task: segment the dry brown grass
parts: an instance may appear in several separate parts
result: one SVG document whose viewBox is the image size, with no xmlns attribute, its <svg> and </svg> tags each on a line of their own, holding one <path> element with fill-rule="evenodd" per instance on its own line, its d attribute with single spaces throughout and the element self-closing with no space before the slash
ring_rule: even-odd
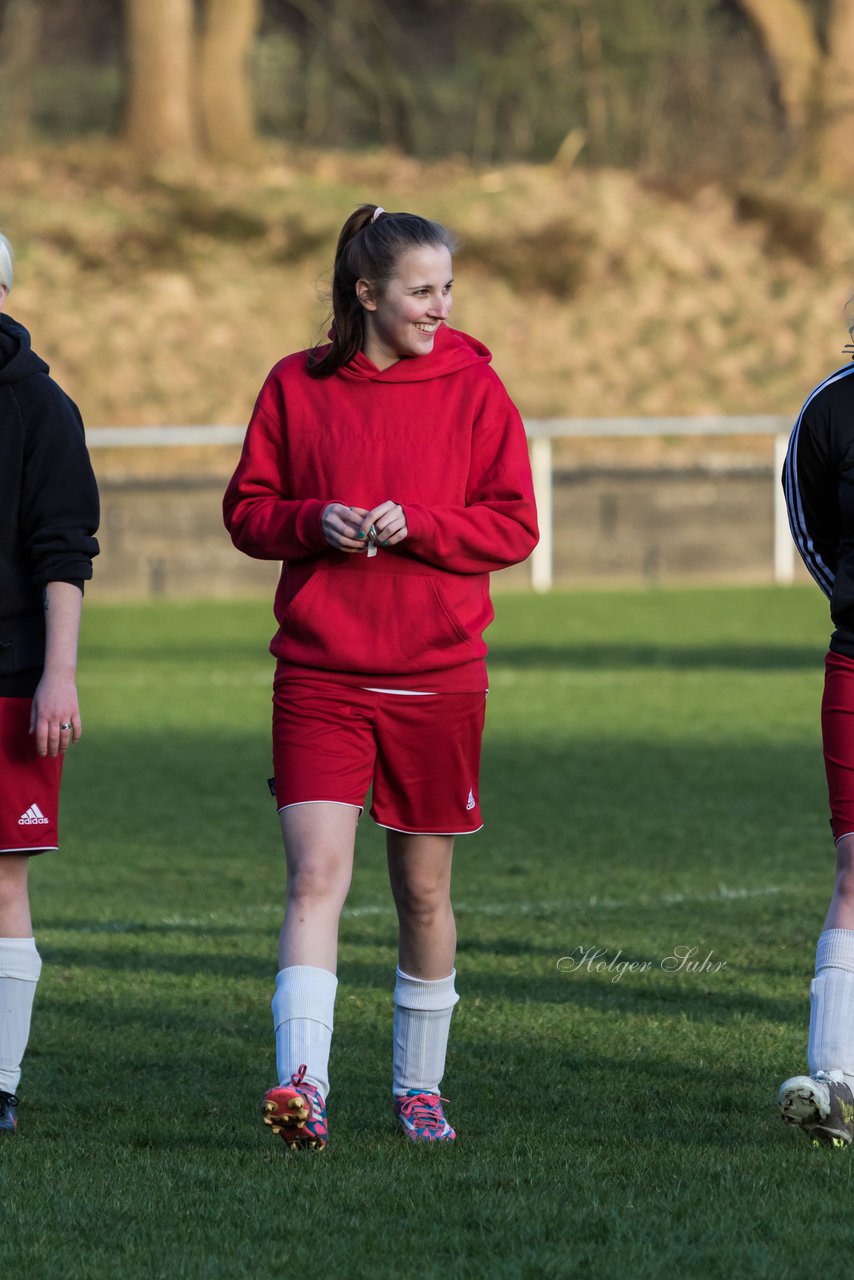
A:
<svg viewBox="0 0 854 1280">
<path fill-rule="evenodd" d="M 446 221 L 461 235 L 454 323 L 475 333 L 493 349 L 497 368 L 524 412 L 534 416 L 796 412 L 806 392 L 823 374 L 843 363 L 843 306 L 854 281 L 854 228 L 843 203 L 805 206 L 783 192 L 734 197 L 711 185 L 681 197 L 650 189 L 628 172 L 560 172 L 556 167 L 518 166 L 483 174 L 456 160 L 427 166 L 392 155 L 271 155 L 256 177 L 206 171 L 144 183 L 116 150 L 81 146 L 4 159 L 0 223 L 18 250 L 18 280 L 11 306 L 92 424 L 244 422 L 263 377 L 280 354 L 313 343 L 322 332 L 326 305 L 318 299 L 339 224 L 356 203 L 371 198 L 391 208 L 411 208 Z"/>
</svg>

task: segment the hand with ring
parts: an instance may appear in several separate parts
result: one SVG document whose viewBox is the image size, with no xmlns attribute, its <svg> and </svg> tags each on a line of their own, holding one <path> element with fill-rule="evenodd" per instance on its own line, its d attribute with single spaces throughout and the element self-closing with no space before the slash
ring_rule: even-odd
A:
<svg viewBox="0 0 854 1280">
<path fill-rule="evenodd" d="M 79 741 L 82 730 L 73 671 L 53 671 L 46 669 L 33 697 L 29 732 L 35 735 L 36 750 L 39 756 L 55 757 L 64 754 L 72 744 Z"/>
</svg>

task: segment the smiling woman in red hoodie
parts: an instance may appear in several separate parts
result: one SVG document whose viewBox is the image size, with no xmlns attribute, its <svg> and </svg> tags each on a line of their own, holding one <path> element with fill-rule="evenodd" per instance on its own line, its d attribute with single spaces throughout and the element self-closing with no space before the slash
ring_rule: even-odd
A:
<svg viewBox="0 0 854 1280">
<path fill-rule="evenodd" d="M 393 1102 L 403 1132 L 416 1142 L 453 1140 L 439 1094 L 455 992 L 455 923 L 449 895 L 454 837 L 480 829 L 478 772 L 487 680 L 483 632 L 493 617 L 488 574 L 528 557 L 538 536 L 524 427 L 482 344 L 445 324 L 451 310 L 452 240 L 444 227 L 420 217 L 363 204 L 342 228 L 335 259 L 331 345 L 285 357 L 271 371 L 257 399 L 239 464 L 224 498 L 225 521 L 236 547 L 254 557 L 284 561 L 275 600 L 273 735 L 276 794 L 286 852 L 288 889 L 273 1007 L 279 1082 L 263 1099 L 263 1118 L 292 1148 L 325 1146 L 328 1063 L 335 1002 L 338 924 L 352 874 L 356 825 L 370 787 L 374 820 L 387 829 L 388 869 L 399 921 L 399 959 L 394 994 Z"/>
</svg>

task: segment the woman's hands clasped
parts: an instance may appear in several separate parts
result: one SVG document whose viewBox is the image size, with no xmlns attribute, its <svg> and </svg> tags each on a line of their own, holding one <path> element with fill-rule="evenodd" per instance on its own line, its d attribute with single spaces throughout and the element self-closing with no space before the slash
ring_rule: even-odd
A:
<svg viewBox="0 0 854 1280">
<path fill-rule="evenodd" d="M 336 549 L 349 553 L 365 552 L 371 546 L 389 547 L 405 539 L 408 532 L 405 513 L 401 505 L 389 499 L 369 511 L 358 507 L 350 507 L 337 503 L 330 503 L 322 512 L 322 529 L 327 542 Z"/>
</svg>

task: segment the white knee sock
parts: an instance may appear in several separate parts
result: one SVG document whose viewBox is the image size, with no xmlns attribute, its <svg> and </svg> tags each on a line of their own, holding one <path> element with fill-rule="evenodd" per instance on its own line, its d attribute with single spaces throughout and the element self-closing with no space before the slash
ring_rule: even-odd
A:
<svg viewBox="0 0 854 1280">
<path fill-rule="evenodd" d="M 286 967 L 278 972 L 272 1006 L 275 1031 L 277 1068 L 279 1084 L 288 1084 L 303 1063 L 307 1067 L 305 1079 L 316 1087 L 326 1101 L 329 1091 L 328 1066 L 333 1026 L 333 1012 L 338 981 L 336 975 L 324 969 L 299 965 Z"/>
<path fill-rule="evenodd" d="M 409 976 L 397 968 L 394 993 L 393 1056 L 393 1093 L 398 1096 L 412 1089 L 430 1093 L 438 1093 L 444 1070 L 450 1024 L 453 1010 L 459 999 L 454 987 L 455 969 L 447 978 L 428 981 Z"/>
<path fill-rule="evenodd" d="M 830 929 L 821 934 L 817 946 L 815 978 L 810 987 L 811 1011 L 809 1038 L 809 1067 L 812 1074 L 818 1071 L 842 1073 L 846 1082 L 854 1089 L 854 930 Z"/>
<path fill-rule="evenodd" d="M 20 1080 L 22 1059 L 28 1042 L 33 1001 L 42 965 L 36 947 L 34 938 L 0 938 L 0 1090 L 14 1094 Z"/>
</svg>

